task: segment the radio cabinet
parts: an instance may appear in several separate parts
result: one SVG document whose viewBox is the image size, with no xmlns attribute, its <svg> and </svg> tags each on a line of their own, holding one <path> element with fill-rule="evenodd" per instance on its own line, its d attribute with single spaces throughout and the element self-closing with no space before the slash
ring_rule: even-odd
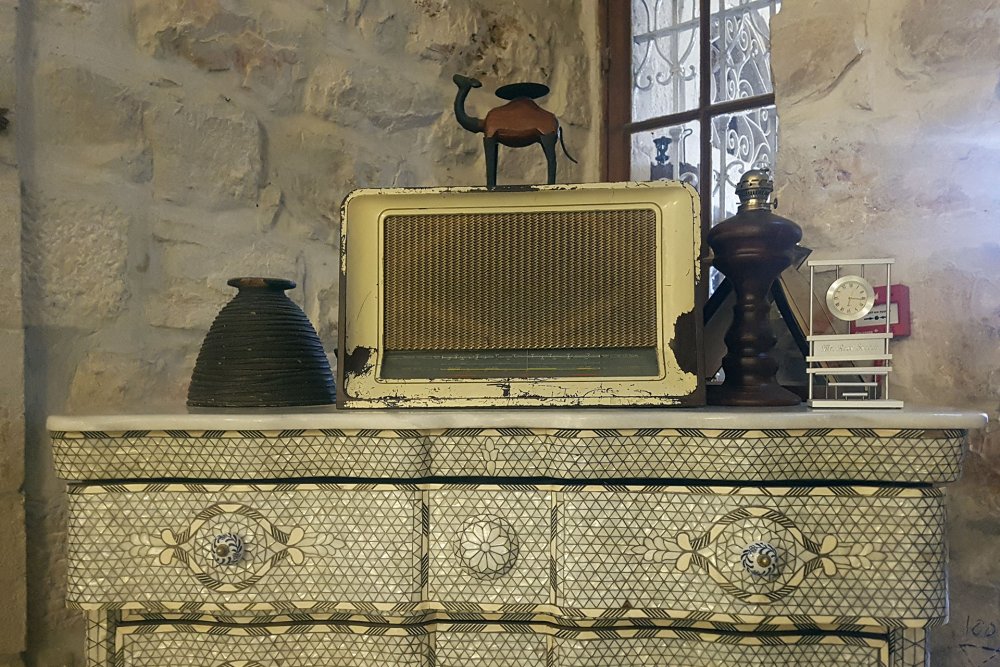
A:
<svg viewBox="0 0 1000 667">
<path fill-rule="evenodd" d="M 925 631 L 947 618 L 943 496 L 938 486 L 956 479 L 968 430 L 984 425 L 983 415 L 940 410 L 813 412 L 805 410 L 388 411 L 142 416 L 50 417 L 57 472 L 68 481 L 68 604 L 87 614 L 89 665 L 151 667 L 284 665 L 433 666 L 476 664 L 529 666 L 778 664 L 907 667 L 926 664 Z"/>
<path fill-rule="evenodd" d="M 338 406 L 354 408 L 540 406 L 703 406 L 706 397 L 699 351 L 702 317 L 696 290 L 701 274 L 701 233 L 697 192 L 688 184 L 670 181 L 653 182 L 558 185 L 490 190 L 479 188 L 371 189 L 353 191 L 344 201 L 342 216 L 338 389 Z"/>
</svg>

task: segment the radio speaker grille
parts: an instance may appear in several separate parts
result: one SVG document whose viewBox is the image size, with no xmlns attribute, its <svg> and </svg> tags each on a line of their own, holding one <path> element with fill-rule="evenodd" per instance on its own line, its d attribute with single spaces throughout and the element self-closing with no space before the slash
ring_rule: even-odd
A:
<svg viewBox="0 0 1000 667">
<path fill-rule="evenodd" d="M 657 343 L 656 263 L 657 251 L 656 213 L 648 209 L 392 215 L 384 219 L 384 264 L 383 268 L 384 344 L 388 350 L 455 350 L 654 347 Z"/>
</svg>

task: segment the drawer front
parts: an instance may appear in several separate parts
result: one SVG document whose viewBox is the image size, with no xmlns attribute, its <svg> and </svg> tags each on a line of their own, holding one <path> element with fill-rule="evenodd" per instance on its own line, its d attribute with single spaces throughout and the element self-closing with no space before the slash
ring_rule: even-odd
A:
<svg viewBox="0 0 1000 667">
<path fill-rule="evenodd" d="M 663 622 L 680 619 L 706 624 L 891 625 L 906 619 L 918 625 L 946 615 L 942 499 L 936 490 L 868 487 L 796 488 L 426 485 L 326 485 L 196 486 L 151 484 L 76 488 L 70 495 L 69 598 L 77 607 L 160 610 L 307 611 L 332 613 L 331 620 L 363 617 L 420 620 L 434 613 L 454 620 L 513 621 L 551 619 L 563 626 L 585 626 L 643 618 Z"/>
<path fill-rule="evenodd" d="M 501 605 L 525 611 L 556 602 L 552 583 L 552 524 L 553 499 L 559 492 L 532 488 L 510 489 L 443 488 L 428 491 L 430 564 L 428 599 L 453 610 L 473 609 L 467 605 Z"/>
<path fill-rule="evenodd" d="M 305 601 L 416 604 L 421 594 L 422 507 L 420 490 L 405 486 L 383 487 L 371 485 L 345 488 L 332 485 L 215 486 L 150 484 L 130 486 L 84 487 L 69 495 L 68 570 L 68 599 L 77 606 L 163 609 L 162 603 L 207 608 L 214 606 L 271 608 L 274 603 Z"/>
<path fill-rule="evenodd" d="M 585 632 L 556 632 L 541 626 L 468 626 L 444 624 L 427 626 L 366 628 L 337 625 L 228 627 L 208 623 L 119 627 L 116 643 L 123 667 L 337 667 L 467 667 L 481 663 L 496 667 L 590 667 L 610 664 L 619 667 L 649 667 L 653 665 L 683 665 L 687 667 L 717 667 L 721 665 L 759 665 L 871 667 L 888 667 L 888 646 L 886 640 L 832 635 L 763 637 L 663 630 Z"/>
<path fill-rule="evenodd" d="M 141 633 L 134 627 L 122 627 L 118 629 L 117 643 L 122 667 L 279 667 L 318 667 L 329 665 L 340 667 L 427 667 L 428 644 L 425 636 L 409 636 L 405 633 L 370 635 L 349 632 L 346 628 L 298 627 L 291 630 L 278 626 L 269 628 L 257 626 L 252 630 L 204 624 L 194 625 L 165 625 L 153 628 L 143 627 Z"/>
<path fill-rule="evenodd" d="M 687 492 L 567 491 L 560 498 L 558 544 L 560 603 L 570 609 L 627 609 L 652 615 L 663 609 L 698 612 L 722 621 L 731 617 L 751 623 L 763 616 L 789 618 L 804 616 L 869 625 L 876 619 L 935 619 L 947 616 L 946 553 L 943 541 L 944 511 L 937 490 L 851 487 L 815 488 L 690 488 Z"/>
</svg>

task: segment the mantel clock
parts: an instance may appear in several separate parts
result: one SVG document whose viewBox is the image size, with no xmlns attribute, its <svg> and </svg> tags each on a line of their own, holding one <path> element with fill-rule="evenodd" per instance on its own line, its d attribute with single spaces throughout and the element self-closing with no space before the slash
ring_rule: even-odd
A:
<svg viewBox="0 0 1000 667">
<path fill-rule="evenodd" d="M 827 330 L 818 331 L 816 305 L 810 302 L 808 346 L 809 406 L 817 408 L 900 408 L 904 403 L 889 398 L 889 378 L 892 368 L 888 345 L 893 336 L 887 317 L 884 329 L 859 333 L 849 325 L 863 318 L 872 310 L 876 300 L 876 285 L 890 286 L 892 259 L 845 259 L 841 260 L 812 260 L 808 262 L 811 292 L 816 295 L 822 291 L 816 283 L 831 272 L 835 275 L 825 291 L 825 306 L 836 328 L 831 332 Z"/>
</svg>

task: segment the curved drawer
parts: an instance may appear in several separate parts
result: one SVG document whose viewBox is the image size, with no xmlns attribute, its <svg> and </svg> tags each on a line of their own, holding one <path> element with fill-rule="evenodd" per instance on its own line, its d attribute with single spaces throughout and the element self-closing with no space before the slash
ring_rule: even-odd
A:
<svg viewBox="0 0 1000 667">
<path fill-rule="evenodd" d="M 124 667 L 253 667 L 310 667 L 333 664 L 345 667 L 466 667 L 480 663 L 498 667 L 587 667 L 612 664 L 623 667 L 682 664 L 686 667 L 715 667 L 719 665 L 758 665 L 872 667 L 888 667 L 889 648 L 885 639 L 830 635 L 729 635 L 704 632 L 656 630 L 558 632 L 544 626 L 431 624 L 418 626 L 373 628 L 327 624 L 228 626 L 210 623 L 119 626 L 117 643 L 121 648 L 120 664 Z"/>
<path fill-rule="evenodd" d="M 666 492 L 656 489 L 590 491 L 567 491 L 561 497 L 557 550 L 560 600 L 565 607 L 593 615 L 597 609 L 623 609 L 635 616 L 683 618 L 742 623 L 767 622 L 797 624 L 804 615 L 819 623 L 875 625 L 894 619 L 937 620 L 947 616 L 943 498 L 937 489 L 846 487 L 687 487 Z"/>
<path fill-rule="evenodd" d="M 414 605 L 422 597 L 419 577 L 422 548 L 421 492 L 413 486 L 261 485 L 190 485 L 142 484 L 70 488 L 68 539 L 68 601 L 83 608 L 121 607 L 126 609 L 233 608 L 273 609 L 275 604 L 311 601 L 324 604 L 338 601 Z M 236 558 L 237 548 L 230 537 L 242 543 L 242 553 Z M 229 549 L 228 558 L 217 559 L 220 549 Z"/>
<path fill-rule="evenodd" d="M 841 624 L 894 627 L 904 620 L 915 627 L 946 615 L 942 498 L 937 490 L 921 488 L 839 487 L 682 487 L 479 485 L 190 485 L 140 484 L 76 487 L 70 492 L 69 600 L 78 607 L 160 610 L 317 611 L 381 618 L 551 621 L 564 626 L 583 626 L 644 618 L 663 623 L 683 619 L 691 623 L 802 626 Z"/>
</svg>

